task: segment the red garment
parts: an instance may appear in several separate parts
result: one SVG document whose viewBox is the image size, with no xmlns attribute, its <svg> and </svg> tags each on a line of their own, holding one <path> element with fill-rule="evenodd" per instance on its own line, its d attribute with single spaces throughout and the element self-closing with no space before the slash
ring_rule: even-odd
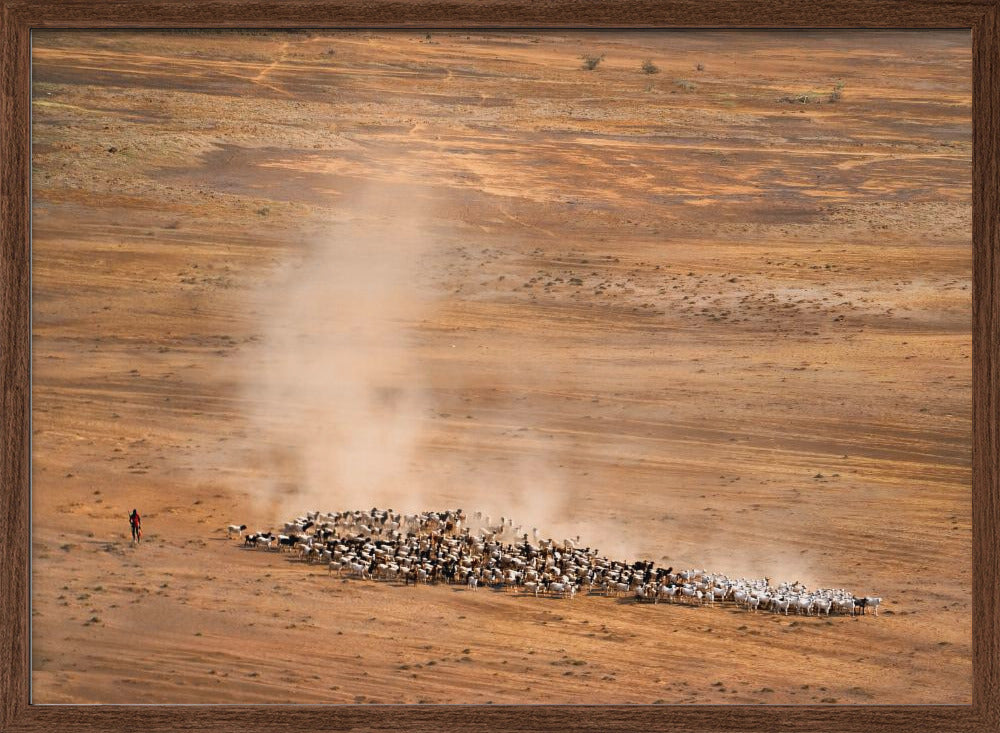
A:
<svg viewBox="0 0 1000 733">
<path fill-rule="evenodd" d="M 137 511 L 130 516 L 131 524 L 134 527 L 140 527 L 140 518 Z"/>
</svg>

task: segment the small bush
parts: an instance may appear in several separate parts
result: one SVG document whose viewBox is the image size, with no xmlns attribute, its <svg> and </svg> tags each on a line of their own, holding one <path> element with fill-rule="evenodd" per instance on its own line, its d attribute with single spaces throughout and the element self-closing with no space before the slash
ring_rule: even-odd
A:
<svg viewBox="0 0 1000 733">
<path fill-rule="evenodd" d="M 834 87 L 830 94 L 828 98 L 828 102 L 832 103 L 836 102 L 840 100 L 842 96 L 842 91 L 844 87 L 844 82 L 838 82 Z"/>
<path fill-rule="evenodd" d="M 693 82 L 688 80 L 682 79 L 675 79 L 674 82 L 675 86 L 685 91 L 692 91 L 696 89 L 697 85 Z"/>
<path fill-rule="evenodd" d="M 604 60 L 604 53 L 599 56 L 593 55 L 584 55 L 580 57 L 583 61 L 582 68 L 589 71 L 594 69 Z"/>
<path fill-rule="evenodd" d="M 649 59 L 643 61 L 641 68 L 643 73 L 650 74 L 654 74 L 659 73 L 660 69 Z"/>
</svg>

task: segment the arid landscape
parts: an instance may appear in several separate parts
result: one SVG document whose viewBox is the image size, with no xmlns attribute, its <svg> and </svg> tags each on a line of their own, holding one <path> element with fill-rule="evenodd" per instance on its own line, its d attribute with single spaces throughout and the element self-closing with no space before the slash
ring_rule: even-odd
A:
<svg viewBox="0 0 1000 733">
<path fill-rule="evenodd" d="M 33 703 L 571 703 L 906 704 L 971 702 L 971 39 L 967 32 L 388 33 L 362 32 L 35 32 L 33 37 L 32 673 Z M 602 598 L 538 599 L 494 591 L 339 579 L 283 554 L 245 550 L 224 531 L 232 523 L 267 530 L 305 511 L 372 508 L 488 511 L 557 537 L 573 536 L 611 556 L 838 588 L 884 598 L 878 617 L 804 617 Z M 130 544 L 127 514 L 135 506 L 143 516 L 143 543 Z"/>
</svg>

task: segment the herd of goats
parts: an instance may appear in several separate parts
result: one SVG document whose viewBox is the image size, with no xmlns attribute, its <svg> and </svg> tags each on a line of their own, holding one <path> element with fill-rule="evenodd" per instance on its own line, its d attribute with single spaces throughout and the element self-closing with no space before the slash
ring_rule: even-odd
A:
<svg viewBox="0 0 1000 733">
<path fill-rule="evenodd" d="M 520 593 L 570 598 L 581 592 L 617 597 L 630 597 L 640 602 L 679 602 L 694 605 L 731 604 L 754 612 L 766 610 L 775 613 L 865 615 L 870 608 L 877 617 L 880 597 L 856 597 L 845 589 L 808 589 L 799 582 L 771 585 L 770 579 L 731 578 L 702 570 L 674 571 L 672 567 L 660 568 L 650 561 L 626 563 L 599 556 L 596 549 L 580 546 L 579 538 L 559 541 L 540 538 L 535 528 L 530 538 L 504 516 L 496 525 L 478 511 L 470 520 L 461 509 L 406 515 L 374 508 L 369 511 L 313 512 L 285 524 L 282 533 L 260 532 L 244 535 L 246 525 L 229 525 L 226 536 L 241 536 L 245 548 L 262 548 L 295 553 L 305 561 L 326 563 L 330 574 L 383 581 L 462 584 L 475 591 L 480 585 Z"/>
</svg>

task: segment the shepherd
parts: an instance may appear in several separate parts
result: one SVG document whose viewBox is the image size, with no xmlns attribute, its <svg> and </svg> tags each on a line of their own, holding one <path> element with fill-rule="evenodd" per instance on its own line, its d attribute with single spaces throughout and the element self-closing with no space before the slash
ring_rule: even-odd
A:
<svg viewBox="0 0 1000 733">
<path fill-rule="evenodd" d="M 133 543 L 138 543 L 141 539 L 142 534 L 141 531 L 141 520 L 137 510 L 134 508 L 129 516 Z"/>
</svg>

